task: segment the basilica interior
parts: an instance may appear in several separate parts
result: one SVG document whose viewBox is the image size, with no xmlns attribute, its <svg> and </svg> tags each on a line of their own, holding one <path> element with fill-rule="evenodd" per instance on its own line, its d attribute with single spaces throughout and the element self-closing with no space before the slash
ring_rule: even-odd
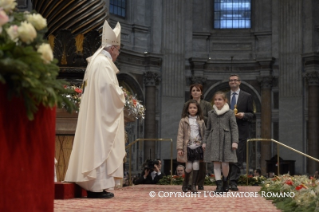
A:
<svg viewBox="0 0 319 212">
<path fill-rule="evenodd" d="M 189 86 L 194 83 L 201 83 L 204 88 L 203 93 L 204 99 L 211 102 L 215 91 L 229 91 L 228 79 L 231 74 L 238 74 L 241 79 L 240 89 L 252 94 L 255 118 L 251 123 L 250 138 L 271 138 L 313 157 L 319 158 L 319 67 L 319 36 L 319 3 L 315 0 L 147 0 L 90 0 L 68 1 L 33 0 L 18 0 L 18 9 L 28 11 L 35 10 L 47 19 L 48 25 L 47 37 L 60 67 L 60 78 L 66 79 L 73 85 L 81 85 L 87 64 L 86 58 L 92 55 L 101 45 L 100 39 L 103 22 L 107 20 L 113 28 L 118 21 L 121 25 L 121 53 L 116 63 L 120 71 L 118 78 L 120 85 L 136 96 L 146 108 L 145 119 L 132 119 L 128 113 L 126 117 L 127 146 L 137 139 L 150 138 L 172 139 L 172 149 L 169 141 L 140 141 L 131 146 L 125 166 L 125 173 L 130 168 L 135 175 L 141 171 L 141 166 L 146 159 L 162 158 L 165 173 L 170 175 L 170 166 L 171 152 L 176 167 L 176 136 L 184 102 L 189 99 Z M 248 150 L 250 169 L 260 168 L 264 174 L 270 171 L 269 165 L 278 152 L 282 161 L 288 164 L 284 171 L 293 174 L 311 174 L 319 169 L 318 163 L 299 154 L 270 142 L 252 142 Z M 77 113 L 69 114 L 62 109 L 58 109 L 56 119 L 56 151 L 58 180 L 63 181 L 72 147 L 77 119 Z"/>
</svg>

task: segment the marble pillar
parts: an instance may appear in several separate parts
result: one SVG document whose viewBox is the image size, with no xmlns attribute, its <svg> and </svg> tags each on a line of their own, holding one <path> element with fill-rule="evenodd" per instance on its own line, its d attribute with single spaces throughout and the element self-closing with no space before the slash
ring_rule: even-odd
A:
<svg viewBox="0 0 319 212">
<path fill-rule="evenodd" d="M 272 107 L 271 100 L 271 90 L 273 82 L 273 77 L 271 76 L 267 76 L 258 78 L 261 86 L 261 138 L 271 139 L 272 131 L 271 133 L 272 114 L 271 105 Z M 266 160 L 269 160 L 271 157 L 271 142 L 269 142 L 263 141 L 265 142 L 261 142 L 261 170 L 262 174 L 266 174 L 267 172 L 267 167 Z"/>
<path fill-rule="evenodd" d="M 144 72 L 145 94 L 145 109 L 146 107 L 145 116 L 145 138 L 157 138 L 156 133 L 156 85 L 158 85 L 159 81 L 159 77 L 157 73 L 151 72 L 146 72 L 145 74 Z M 156 155 L 155 154 L 155 142 L 153 141 L 144 141 L 144 158 L 147 159 L 155 159 Z"/>
<path fill-rule="evenodd" d="M 279 101 L 279 141 L 293 148 L 303 152 L 306 151 L 304 143 L 306 142 L 304 136 L 305 131 L 304 126 L 304 115 L 303 86 L 302 71 L 303 71 L 301 54 L 303 50 L 303 29 L 304 25 L 302 19 L 304 13 L 303 8 L 303 1 L 297 0 L 282 0 L 278 2 L 278 29 L 279 73 L 278 79 Z M 304 157 L 284 147 L 280 147 L 280 154 L 284 160 L 295 160 L 295 174 L 303 174 L 305 168 Z"/>
<path fill-rule="evenodd" d="M 309 72 L 305 74 L 306 80 L 307 78 L 308 92 L 308 116 L 307 133 L 308 143 L 307 147 L 308 151 L 307 151 L 310 156 L 317 158 L 319 158 L 319 130 L 318 132 L 319 126 L 319 72 L 317 71 L 312 71 L 314 72 Z M 313 160 L 308 158 L 307 161 L 307 173 L 312 174 L 319 169 L 319 163 Z"/>
</svg>

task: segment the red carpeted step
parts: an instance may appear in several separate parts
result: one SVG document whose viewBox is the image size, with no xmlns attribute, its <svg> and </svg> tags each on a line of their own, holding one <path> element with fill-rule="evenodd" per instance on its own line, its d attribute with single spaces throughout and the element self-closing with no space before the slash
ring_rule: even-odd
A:
<svg viewBox="0 0 319 212">
<path fill-rule="evenodd" d="M 74 183 L 64 183 L 56 182 L 55 185 L 55 199 L 64 199 L 79 198 L 87 196 L 87 194 L 86 190 L 82 189 L 81 187 Z"/>
</svg>

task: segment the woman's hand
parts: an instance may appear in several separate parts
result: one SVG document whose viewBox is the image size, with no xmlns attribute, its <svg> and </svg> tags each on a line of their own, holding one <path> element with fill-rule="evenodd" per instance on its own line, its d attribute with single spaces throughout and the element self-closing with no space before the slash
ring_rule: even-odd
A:
<svg viewBox="0 0 319 212">
<path fill-rule="evenodd" d="M 178 154 L 179 156 L 183 156 L 183 150 L 178 150 Z"/>
</svg>

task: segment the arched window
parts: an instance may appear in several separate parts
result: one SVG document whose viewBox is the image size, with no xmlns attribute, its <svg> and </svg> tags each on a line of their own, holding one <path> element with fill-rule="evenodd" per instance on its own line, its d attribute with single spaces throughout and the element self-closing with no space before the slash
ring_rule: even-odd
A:
<svg viewBox="0 0 319 212">
<path fill-rule="evenodd" d="M 110 13 L 120 17 L 125 18 L 126 16 L 126 0 L 110 0 Z"/>
<path fill-rule="evenodd" d="M 225 29 L 229 28 L 232 29 L 247 28 L 251 28 L 251 0 L 214 0 L 214 28 L 217 29 Z"/>
</svg>

